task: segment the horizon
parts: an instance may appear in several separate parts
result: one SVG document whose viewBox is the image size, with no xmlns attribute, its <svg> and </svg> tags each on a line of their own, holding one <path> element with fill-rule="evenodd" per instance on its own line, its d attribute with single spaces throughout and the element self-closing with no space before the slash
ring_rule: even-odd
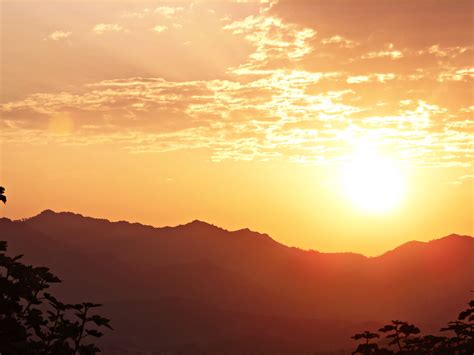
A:
<svg viewBox="0 0 474 355">
<path fill-rule="evenodd" d="M 165 2 L 82 1 L 71 4 L 66 2 L 2 1 L 2 49 L 0 119 L 0 183 L 7 188 L 10 202 L 1 213 L 14 220 L 47 209 L 71 211 L 112 220 L 131 220 L 150 225 L 174 225 L 198 218 L 229 229 L 248 228 L 265 231 L 284 244 L 330 252 L 345 250 L 373 256 L 409 240 L 424 240 L 452 233 L 474 235 L 474 135 L 472 2 L 400 2 L 365 0 L 357 2 L 302 1 L 295 4 L 283 1 Z"/>
<path fill-rule="evenodd" d="M 121 220 L 111 220 L 98 216 L 85 215 L 71 211 L 55 211 L 50 209 L 46 209 L 34 215 L 17 219 L 9 219 L 14 222 L 22 222 L 30 220 L 49 213 L 56 215 L 60 215 L 64 214 L 86 219 L 91 219 L 112 224 L 117 223 L 125 223 L 132 226 L 138 225 L 138 226 L 151 228 L 156 230 L 170 228 L 176 228 L 193 224 L 197 222 L 207 225 L 216 229 L 231 233 L 242 231 L 248 231 L 254 234 L 267 236 L 268 237 L 275 242 L 286 247 L 293 248 L 308 252 L 315 252 L 323 254 L 353 254 L 362 256 L 368 258 L 375 258 L 380 257 L 388 253 L 413 242 L 416 242 L 426 244 L 448 238 L 459 237 L 463 237 L 474 238 L 474 236 L 465 234 L 461 234 L 453 232 L 449 234 L 440 236 L 436 236 L 426 240 L 408 240 L 398 245 L 396 245 L 378 254 L 370 255 L 359 253 L 349 250 L 342 250 L 329 252 L 318 249 L 307 249 L 297 246 L 283 243 L 264 231 L 254 230 L 250 228 L 246 227 L 235 229 L 228 229 L 224 226 L 217 225 L 211 222 L 196 219 L 186 222 L 174 225 L 154 225 L 144 224 L 135 221 Z M 0 217 L 1 218 L 9 218 L 5 217 Z"/>
</svg>

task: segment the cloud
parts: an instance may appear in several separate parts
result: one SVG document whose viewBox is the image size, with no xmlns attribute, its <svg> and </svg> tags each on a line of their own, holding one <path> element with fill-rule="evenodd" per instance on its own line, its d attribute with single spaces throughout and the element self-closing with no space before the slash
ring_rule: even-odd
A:
<svg viewBox="0 0 474 355">
<path fill-rule="evenodd" d="M 229 30 L 236 35 L 243 35 L 245 39 L 253 45 L 256 50 L 249 56 L 249 61 L 245 64 L 235 68 L 234 73 L 241 74 L 257 73 L 268 66 L 271 62 L 283 59 L 290 60 L 299 60 L 312 51 L 312 47 L 307 41 L 316 35 L 316 31 L 312 29 L 286 23 L 280 18 L 272 16 L 263 11 L 263 14 L 249 16 L 242 20 L 233 22 L 224 26 L 224 30 Z"/>
<path fill-rule="evenodd" d="M 449 111 L 441 106 L 422 100 L 406 100 L 396 103 L 385 103 L 393 107 L 385 114 L 371 115 L 370 107 L 359 104 L 360 96 L 353 90 L 323 90 L 318 93 L 312 91 L 326 81 L 342 79 L 341 73 L 321 73 L 281 70 L 247 82 L 224 80 L 190 81 L 170 81 L 159 78 L 135 78 L 101 81 L 82 88 L 80 93 L 35 94 L 21 101 L 7 103 L 0 106 L 4 126 L 10 125 L 1 135 L 7 141 L 29 137 L 35 132 L 47 141 L 52 139 L 71 144 L 91 144 L 106 142 L 119 145 L 131 153 L 155 153 L 187 149 L 207 149 L 213 162 L 227 159 L 244 160 L 265 160 L 284 156 L 293 161 L 323 163 L 338 159 L 353 139 L 373 139 L 384 145 L 396 147 L 400 158 L 424 166 L 471 166 L 469 158 L 474 152 L 474 146 L 468 144 L 473 138 L 471 121 L 442 121 Z M 67 117 L 66 125 L 58 125 L 62 132 L 70 132 L 70 122 L 74 122 L 74 136 L 53 135 L 23 121 L 22 125 L 11 126 L 21 112 L 31 112 L 21 117 L 32 117 L 36 114 L 48 117 Z M 49 126 L 56 120 L 49 118 Z M 23 132 L 14 136 L 12 131 Z M 381 112 L 380 108 L 374 108 L 375 112 Z"/>
<path fill-rule="evenodd" d="M 349 84 L 357 84 L 371 82 L 375 81 L 377 82 L 384 83 L 387 81 L 396 79 L 397 76 L 393 73 L 376 73 L 374 74 L 366 75 L 348 76 L 346 82 Z"/>
<path fill-rule="evenodd" d="M 178 14 L 184 11 L 184 7 L 179 7 L 181 6 L 176 7 L 166 6 L 162 6 L 155 8 L 154 13 L 155 13 L 168 18 L 172 18 L 174 17 Z"/>
<path fill-rule="evenodd" d="M 399 59 L 401 58 L 405 55 L 399 50 L 394 49 L 394 43 L 390 43 L 385 45 L 385 49 L 384 50 L 376 51 L 371 51 L 367 53 L 362 55 L 362 59 L 380 58 L 387 57 L 393 59 Z"/>
<path fill-rule="evenodd" d="M 48 40 L 57 41 L 67 39 L 73 33 L 60 30 L 58 30 L 53 32 L 43 39 Z"/>
<path fill-rule="evenodd" d="M 392 44 L 388 35 L 363 36 L 355 30 L 350 39 L 333 33 L 351 33 L 337 28 L 318 28 L 318 21 L 299 20 L 278 12 L 281 8 L 268 4 L 253 3 L 244 5 L 230 4 L 243 7 L 235 12 L 217 7 L 211 28 L 219 39 L 225 38 L 232 47 L 221 47 L 204 57 L 219 62 L 222 48 L 236 54 L 234 59 L 218 73 L 210 71 L 196 74 L 191 77 L 171 75 L 165 71 L 142 70 L 150 77 L 126 77 L 121 66 L 116 75 L 110 74 L 109 80 L 96 79 L 85 85 L 76 87 L 64 85 L 60 90 L 48 90 L 10 99 L 0 105 L 0 137 L 2 141 L 19 144 L 45 144 L 49 142 L 78 145 L 107 143 L 134 154 L 158 153 L 176 150 L 203 149 L 212 161 L 286 159 L 307 164 L 323 164 L 341 159 L 354 141 L 369 139 L 384 147 L 390 147 L 400 159 L 421 166 L 450 167 L 454 166 L 471 167 L 474 159 L 471 86 L 474 73 L 468 56 L 472 48 L 467 44 L 444 44 L 432 39 L 411 47 L 402 43 Z M 133 21 L 134 31 L 152 39 L 152 30 L 157 33 L 177 28 L 169 18 L 191 13 L 182 7 L 162 6 L 154 10 L 130 12 L 126 17 Z M 98 24 L 96 33 L 125 30 L 111 19 L 111 24 Z M 184 22 L 189 33 L 203 26 L 191 14 Z M 197 37 L 183 37 L 176 41 L 197 44 L 201 43 Z M 209 14 L 204 6 L 199 14 Z M 162 72 L 166 79 L 157 76 Z M 144 63 L 134 62 L 135 67 Z M 156 15 L 167 17 L 160 20 Z"/>
<path fill-rule="evenodd" d="M 424 52 L 428 52 L 430 54 L 434 55 L 434 56 L 443 58 L 448 57 L 454 58 L 461 54 L 465 53 L 466 52 L 471 49 L 473 48 L 471 47 L 463 47 L 459 46 L 453 47 L 441 47 L 441 46 L 437 44 L 429 47 L 427 51 L 422 50 L 420 53 L 423 54 Z"/>
<path fill-rule="evenodd" d="M 321 40 L 321 43 L 326 45 L 333 44 L 346 48 L 353 48 L 360 44 L 359 43 L 354 41 L 350 40 L 338 35 L 334 35 L 333 37 L 327 38 Z"/>
<path fill-rule="evenodd" d="M 370 80 L 369 76 L 363 75 L 359 75 L 357 76 L 349 76 L 347 79 L 347 83 L 350 84 L 356 84 L 360 83 L 367 82 Z"/>
<path fill-rule="evenodd" d="M 445 70 L 438 74 L 437 80 L 440 82 L 449 81 L 469 81 L 469 80 L 474 78 L 474 67 L 467 67 L 465 68 L 449 68 Z"/>
<path fill-rule="evenodd" d="M 153 27 L 152 30 L 153 31 L 157 33 L 160 33 L 165 31 L 169 28 L 167 26 L 163 25 L 157 25 Z"/>
<path fill-rule="evenodd" d="M 117 24 L 109 24 L 101 23 L 95 25 L 92 30 L 94 33 L 100 35 L 107 32 L 120 32 L 124 30 L 123 27 Z"/>
</svg>

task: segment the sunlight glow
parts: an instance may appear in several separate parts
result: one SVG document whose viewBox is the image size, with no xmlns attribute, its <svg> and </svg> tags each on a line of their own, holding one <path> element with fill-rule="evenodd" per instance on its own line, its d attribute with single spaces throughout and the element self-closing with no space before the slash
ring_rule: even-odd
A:
<svg viewBox="0 0 474 355">
<path fill-rule="evenodd" d="M 373 146 L 365 145 L 361 145 L 350 158 L 343 170 L 343 181 L 344 191 L 347 197 L 359 208 L 367 212 L 374 213 L 384 213 L 390 211 L 398 205 L 405 192 L 405 180 L 400 166 L 397 161 L 386 156 L 380 155 Z"/>
</svg>

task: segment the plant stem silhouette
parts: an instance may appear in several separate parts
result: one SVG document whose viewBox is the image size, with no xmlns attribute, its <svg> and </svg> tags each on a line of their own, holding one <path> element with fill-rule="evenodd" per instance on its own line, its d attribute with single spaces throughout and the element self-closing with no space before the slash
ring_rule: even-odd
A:
<svg viewBox="0 0 474 355">
<path fill-rule="evenodd" d="M 392 320 L 391 323 L 379 329 L 380 332 L 387 333 L 386 338 L 390 339 L 389 346 L 394 346 L 398 349 L 394 354 L 416 355 L 421 354 L 444 355 L 470 355 L 474 353 L 474 300 L 469 302 L 469 308 L 460 313 L 457 320 L 449 322 L 447 327 L 441 328 L 441 331 L 454 333 L 453 337 L 445 337 L 434 335 L 425 335 L 421 337 L 415 336 L 420 333 L 420 329 L 414 325 L 403 321 L 396 320 Z M 357 340 L 364 339 L 366 343 L 360 344 L 352 354 L 393 354 L 394 352 L 388 349 L 379 347 L 378 344 L 369 343 L 369 339 L 374 339 L 379 337 L 378 333 L 373 333 L 369 331 L 353 335 L 352 339 Z"/>
<path fill-rule="evenodd" d="M 92 343 L 85 344 L 84 339 L 89 337 L 98 338 L 104 335 L 97 329 L 104 327 L 111 329 L 108 319 L 96 314 L 91 315 L 91 310 L 102 305 L 87 302 L 79 304 L 64 304 L 46 291 L 49 287 L 62 281 L 46 267 L 37 267 L 22 263 L 22 255 L 11 257 L 6 254 L 8 242 L 0 241 L 0 354 L 23 355 L 43 354 L 50 355 L 95 354 L 101 350 Z M 6 204 L 5 189 L 0 186 L 0 200 Z"/>
</svg>

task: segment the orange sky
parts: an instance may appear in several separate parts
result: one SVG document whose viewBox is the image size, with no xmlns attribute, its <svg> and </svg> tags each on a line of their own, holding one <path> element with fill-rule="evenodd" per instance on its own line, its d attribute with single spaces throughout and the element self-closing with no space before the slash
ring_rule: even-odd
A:
<svg viewBox="0 0 474 355">
<path fill-rule="evenodd" d="M 129 220 L 158 226 L 173 225 L 199 218 L 231 230 L 246 227 L 266 233 L 285 244 L 325 251 L 354 251 L 373 256 L 411 239 L 428 240 L 452 233 L 473 234 L 474 105 L 473 100 L 473 5 L 471 1 L 361 1 L 205 2 L 143 2 L 81 1 L 75 2 L 1 1 L 1 20 L 0 183 L 6 186 L 9 203 L 1 212 L 9 218 L 25 218 L 46 209 L 65 210 L 116 220 Z M 383 214 L 361 209 L 344 193 L 345 165 L 364 143 L 397 165 L 405 183 L 398 202 Z M 383 189 L 395 189 L 392 180 L 384 178 Z M 363 188 L 352 182 L 354 190 Z"/>
</svg>

